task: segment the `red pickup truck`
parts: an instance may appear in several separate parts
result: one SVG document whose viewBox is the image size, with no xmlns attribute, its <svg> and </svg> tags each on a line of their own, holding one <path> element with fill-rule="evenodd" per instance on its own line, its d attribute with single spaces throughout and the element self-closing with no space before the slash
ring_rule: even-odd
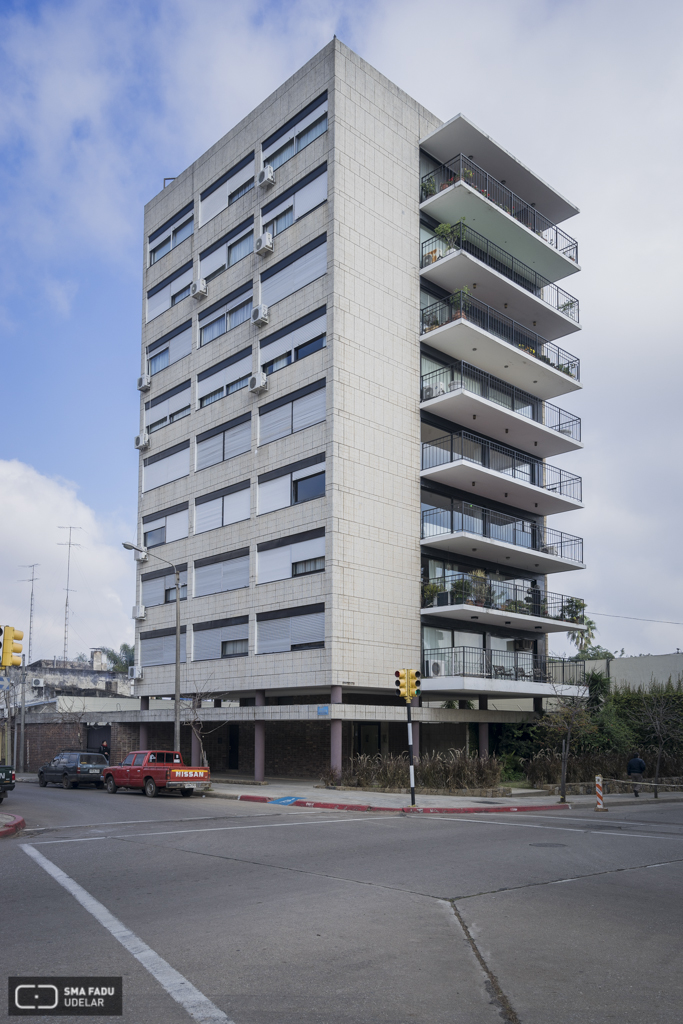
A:
<svg viewBox="0 0 683 1024">
<path fill-rule="evenodd" d="M 104 779 L 107 791 L 113 795 L 120 788 L 142 789 L 147 797 L 156 797 L 160 790 L 178 791 L 185 797 L 190 797 L 198 790 L 210 790 L 210 772 L 208 768 L 184 766 L 180 752 L 159 750 L 144 750 L 130 752 L 120 765 L 108 766 L 104 772 Z"/>
</svg>

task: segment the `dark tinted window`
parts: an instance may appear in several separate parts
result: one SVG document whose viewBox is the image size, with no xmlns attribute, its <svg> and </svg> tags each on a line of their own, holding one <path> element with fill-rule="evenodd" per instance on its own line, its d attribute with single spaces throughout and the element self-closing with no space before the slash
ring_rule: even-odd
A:
<svg viewBox="0 0 683 1024">
<path fill-rule="evenodd" d="M 134 758 L 133 765 L 138 766 L 143 764 L 145 757 L 145 753 L 137 753 Z"/>
<path fill-rule="evenodd" d="M 132 764 L 134 755 L 131 753 L 127 755 L 127 756 L 123 762 L 122 761 L 123 765 L 128 765 Z"/>
<path fill-rule="evenodd" d="M 293 504 L 298 503 L 325 495 L 325 473 L 323 472 L 293 482 Z"/>
<path fill-rule="evenodd" d="M 323 335 L 302 345 L 295 349 L 295 358 L 297 361 L 319 350 L 324 347 L 326 336 Z"/>
<path fill-rule="evenodd" d="M 80 764 L 91 765 L 99 765 L 107 763 L 106 758 L 100 754 L 91 754 L 81 754 L 80 759 Z"/>
</svg>

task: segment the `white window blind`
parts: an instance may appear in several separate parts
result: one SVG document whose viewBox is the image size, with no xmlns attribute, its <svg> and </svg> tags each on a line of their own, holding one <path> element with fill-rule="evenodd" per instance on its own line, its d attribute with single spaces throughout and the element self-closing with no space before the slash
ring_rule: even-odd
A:
<svg viewBox="0 0 683 1024">
<path fill-rule="evenodd" d="M 195 630 L 193 640 L 193 661 L 221 659 L 222 643 L 227 641 L 242 640 L 248 640 L 248 623 L 219 627 L 212 629 Z"/>
<path fill-rule="evenodd" d="M 316 538 L 310 540 L 292 544 L 290 550 L 291 563 L 317 558 L 325 556 L 325 536 Z"/>
<path fill-rule="evenodd" d="M 292 413 L 292 404 L 288 403 L 277 408 L 263 415 L 259 416 L 259 443 L 262 445 L 287 435 L 291 433 Z"/>
<path fill-rule="evenodd" d="M 210 501 L 195 505 L 195 528 L 194 532 L 197 534 L 210 530 L 215 529 L 223 525 L 222 520 L 222 512 L 223 498 L 218 498 Z"/>
<path fill-rule="evenodd" d="M 232 428 L 224 433 L 224 461 L 241 454 L 249 451 L 251 447 L 251 422 L 247 421 Z"/>
<path fill-rule="evenodd" d="M 200 202 L 200 224 L 205 224 L 224 209 L 228 207 L 229 196 L 250 179 L 254 177 L 254 161 L 252 160 L 247 165 L 221 185 Z"/>
<path fill-rule="evenodd" d="M 319 120 L 328 109 L 328 101 L 326 100 L 319 105 L 309 114 L 298 122 L 286 133 L 281 136 L 263 151 L 263 162 L 267 163 L 270 155 L 276 152 L 285 146 L 289 140 L 294 138 L 302 133 L 308 127 L 315 122 Z"/>
<path fill-rule="evenodd" d="M 194 596 L 198 597 L 243 588 L 249 586 L 249 555 L 243 557 L 226 560 L 195 568 L 195 583 Z"/>
<path fill-rule="evenodd" d="M 251 374 L 252 368 L 252 356 L 249 355 L 212 375 L 203 379 L 197 383 L 197 396 L 198 400 L 220 388 L 228 385 L 242 378 Z"/>
<path fill-rule="evenodd" d="M 290 619 L 291 627 L 290 633 L 292 646 L 304 644 L 324 642 L 324 612 L 320 612 L 307 615 L 295 616 Z"/>
<path fill-rule="evenodd" d="M 142 603 L 146 607 L 151 607 L 164 604 L 165 600 L 165 577 L 160 577 L 155 579 L 141 582 Z"/>
<path fill-rule="evenodd" d="M 292 432 L 298 431 L 325 419 L 326 413 L 326 388 L 321 388 L 293 402 L 292 407 Z"/>
<path fill-rule="evenodd" d="M 143 467 L 143 491 L 147 491 L 188 475 L 190 471 L 189 448 Z"/>
<path fill-rule="evenodd" d="M 282 618 L 262 621 L 257 623 L 257 654 L 265 654 L 289 651 L 291 647 L 291 618 Z"/>
<path fill-rule="evenodd" d="M 327 270 L 327 244 L 326 241 L 270 277 L 261 283 L 261 301 L 269 306 L 274 304 L 325 274 Z"/>
<path fill-rule="evenodd" d="M 306 342 L 326 333 L 327 325 L 326 313 L 322 315 L 309 323 L 287 334 L 275 341 L 267 345 L 267 337 L 262 344 L 260 352 L 260 362 L 263 364 L 297 348 Z"/>
<path fill-rule="evenodd" d="M 172 514 L 166 517 L 166 543 L 179 539 L 184 538 L 188 536 L 188 526 L 189 514 L 187 509 L 180 512 Z"/>
<path fill-rule="evenodd" d="M 294 195 L 294 219 L 298 219 L 319 205 L 327 199 L 327 170 L 311 182 L 298 191 Z"/>
<path fill-rule="evenodd" d="M 167 636 L 141 639 L 140 643 L 142 668 L 157 665 L 170 665 L 175 663 L 175 648 L 176 638 L 174 634 Z M 181 633 L 180 642 L 180 659 L 184 664 L 186 660 L 186 635 Z"/>
<path fill-rule="evenodd" d="M 227 246 L 223 245 L 218 249 L 211 253 L 200 261 L 200 273 L 201 277 L 206 278 L 226 265 L 227 255 Z M 226 206 L 227 204 L 227 195 L 226 197 Z"/>
<path fill-rule="evenodd" d="M 223 461 L 223 440 L 224 434 L 221 433 L 197 443 L 196 448 L 196 470 L 198 471 Z"/>
<path fill-rule="evenodd" d="M 290 546 L 282 546 L 257 553 L 257 583 L 262 584 L 291 577 L 291 561 Z"/>
<path fill-rule="evenodd" d="M 250 489 L 246 488 L 229 495 L 226 495 L 223 499 L 223 521 L 224 525 L 228 525 L 251 518 L 250 517 Z"/>
<path fill-rule="evenodd" d="M 173 363 L 183 357 L 190 354 L 192 350 L 192 328 L 188 329 L 175 337 L 169 342 L 169 363 Z"/>
<path fill-rule="evenodd" d="M 287 507 L 291 504 L 291 475 L 287 474 L 283 476 L 258 484 L 258 513 L 262 514 L 282 508 Z"/>
<path fill-rule="evenodd" d="M 170 284 L 147 299 L 147 323 L 171 307 L 171 286 Z"/>
<path fill-rule="evenodd" d="M 167 418 L 179 410 L 189 405 L 191 400 L 191 389 L 188 387 L 172 397 L 145 410 L 145 425 L 147 426 L 160 420 Z"/>
</svg>

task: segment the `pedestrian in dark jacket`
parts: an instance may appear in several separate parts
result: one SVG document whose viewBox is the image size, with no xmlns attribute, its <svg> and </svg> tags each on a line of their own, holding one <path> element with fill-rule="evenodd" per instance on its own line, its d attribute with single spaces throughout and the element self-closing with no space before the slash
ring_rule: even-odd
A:
<svg viewBox="0 0 683 1024">
<path fill-rule="evenodd" d="M 640 756 L 639 752 L 636 752 L 634 756 L 629 760 L 627 768 L 629 779 L 633 784 L 633 791 L 635 796 L 639 797 L 640 783 L 642 780 L 646 767 L 645 763 Z"/>
<path fill-rule="evenodd" d="M 110 756 L 110 752 L 108 744 L 106 740 L 104 740 L 101 745 L 99 749 L 99 753 L 105 756 L 107 762 L 109 762 Z"/>
</svg>

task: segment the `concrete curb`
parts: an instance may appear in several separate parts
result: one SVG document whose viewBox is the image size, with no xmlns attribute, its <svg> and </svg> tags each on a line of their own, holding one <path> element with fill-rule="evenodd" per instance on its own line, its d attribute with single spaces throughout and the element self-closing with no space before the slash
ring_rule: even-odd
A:
<svg viewBox="0 0 683 1024">
<path fill-rule="evenodd" d="M 501 813 L 507 812 L 542 811 L 562 809 L 570 809 L 570 804 L 546 804 L 534 806 L 500 806 L 445 808 L 429 808 L 392 806 L 383 806 L 367 804 L 356 804 L 309 801 L 302 798 L 294 801 L 286 806 L 344 811 L 437 814 Z M 248 794 L 220 794 L 215 791 L 207 795 L 215 796 L 219 798 L 261 803 L 273 803 L 273 798 Z"/>
<path fill-rule="evenodd" d="M 24 818 L 14 814 L 11 821 L 3 823 L 0 822 L 0 838 L 7 837 L 13 835 L 17 832 L 26 827 Z"/>
</svg>

